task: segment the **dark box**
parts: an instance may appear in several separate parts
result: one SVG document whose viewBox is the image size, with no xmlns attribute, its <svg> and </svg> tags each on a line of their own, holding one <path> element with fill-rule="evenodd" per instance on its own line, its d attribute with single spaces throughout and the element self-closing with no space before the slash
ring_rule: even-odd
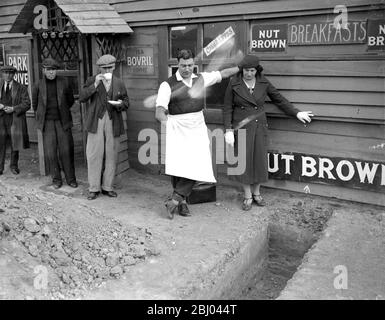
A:
<svg viewBox="0 0 385 320">
<path fill-rule="evenodd" d="M 205 183 L 196 183 L 193 188 L 192 192 L 191 193 L 186 199 L 187 203 L 189 204 L 193 204 L 211 202 L 215 202 L 216 200 L 216 186 L 215 184 Z"/>
</svg>

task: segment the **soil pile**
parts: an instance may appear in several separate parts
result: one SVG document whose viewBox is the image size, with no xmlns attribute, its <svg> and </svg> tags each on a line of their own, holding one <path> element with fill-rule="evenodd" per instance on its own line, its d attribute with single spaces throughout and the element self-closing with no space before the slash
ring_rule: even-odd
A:
<svg viewBox="0 0 385 320">
<path fill-rule="evenodd" d="M 98 211 L 85 205 L 74 202 L 66 208 L 60 207 L 60 196 L 33 190 L 6 186 L 0 182 L 0 250 L 3 242 L 12 241 L 23 247 L 25 254 L 33 257 L 39 263 L 53 273 L 48 284 L 48 297 L 53 298 L 73 298 L 82 294 L 82 290 L 89 290 L 100 285 L 106 280 L 120 277 L 125 273 L 130 272 L 130 267 L 145 260 L 149 255 L 159 255 L 158 251 L 151 242 L 151 232 L 147 229 L 124 225 L 116 219 L 106 217 Z"/>
</svg>

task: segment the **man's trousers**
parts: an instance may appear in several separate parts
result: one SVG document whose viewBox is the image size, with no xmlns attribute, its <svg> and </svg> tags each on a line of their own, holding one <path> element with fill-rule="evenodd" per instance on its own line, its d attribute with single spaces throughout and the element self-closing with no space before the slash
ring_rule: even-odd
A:
<svg viewBox="0 0 385 320">
<path fill-rule="evenodd" d="M 171 182 L 174 190 L 172 198 L 175 200 L 180 201 L 186 198 L 191 192 L 195 183 L 195 181 L 182 177 L 171 176 Z"/>
<path fill-rule="evenodd" d="M 53 184 L 62 184 L 62 179 L 59 158 L 65 175 L 66 181 L 69 184 L 76 181 L 74 162 L 74 143 L 71 128 L 65 131 L 62 126 L 60 120 L 46 120 L 44 125 L 43 136 L 44 151 L 47 159 L 50 173 L 53 179 Z"/>
<path fill-rule="evenodd" d="M 0 116 L 0 172 L 4 171 L 6 152 L 7 142 L 9 142 L 10 147 L 11 151 L 11 155 L 10 168 L 16 169 L 18 168 L 19 152 L 18 150 L 13 150 L 13 147 L 11 133 L 11 128 L 13 116 L 12 114 L 4 114 Z"/>
<path fill-rule="evenodd" d="M 98 127 L 96 133 L 88 133 L 86 150 L 88 170 L 89 192 L 100 192 L 101 188 L 106 191 L 113 191 L 113 184 L 115 175 L 117 158 L 118 156 L 118 149 L 120 141 L 120 137 L 114 138 L 113 131 L 112 120 L 109 118 L 107 110 L 102 119 L 98 119 Z M 103 164 L 103 160 L 105 161 L 104 166 L 104 171 L 102 174 Z"/>
</svg>

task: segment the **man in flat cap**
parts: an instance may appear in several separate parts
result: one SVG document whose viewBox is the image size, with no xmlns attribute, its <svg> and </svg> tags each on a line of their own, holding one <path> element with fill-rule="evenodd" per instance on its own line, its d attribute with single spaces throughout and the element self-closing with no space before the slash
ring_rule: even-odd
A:
<svg viewBox="0 0 385 320">
<path fill-rule="evenodd" d="M 29 148 L 29 140 L 27 128 L 26 115 L 27 110 L 30 108 L 30 99 L 28 93 L 27 87 L 14 80 L 14 77 L 17 70 L 14 66 L 3 66 L 1 69 L 2 76 L 0 80 L 0 175 L 3 175 L 7 143 L 9 142 L 11 151 L 10 169 L 13 174 L 19 174 L 20 172 L 18 167 L 19 151 L 20 149 Z"/>
<path fill-rule="evenodd" d="M 86 129 L 88 133 L 86 150 L 88 167 L 89 192 L 88 199 L 91 200 L 96 199 L 100 192 L 110 197 L 116 197 L 117 195 L 113 188 L 120 137 L 125 132 L 124 128 L 122 114 L 129 106 L 129 99 L 123 81 L 111 74 L 115 68 L 116 58 L 109 53 L 100 57 L 96 63 L 99 67 L 100 73 L 88 78 L 80 94 L 79 101 L 84 102 L 90 101 L 87 107 L 86 124 Z M 103 165 L 104 160 L 104 172 L 102 172 Z"/>
<path fill-rule="evenodd" d="M 52 177 L 53 185 L 55 189 L 61 188 L 63 183 L 62 179 L 61 168 L 63 169 L 66 181 L 69 186 L 75 188 L 78 186 L 75 175 L 74 158 L 74 144 L 72 132 L 72 128 L 73 124 L 72 120 L 71 109 L 74 103 L 73 91 L 71 86 L 66 78 L 57 76 L 58 63 L 54 59 L 48 58 L 42 62 L 43 73 L 43 77 L 34 88 L 32 96 L 32 105 L 36 116 L 37 128 L 42 131 L 44 152 L 48 163 L 49 172 Z"/>
</svg>

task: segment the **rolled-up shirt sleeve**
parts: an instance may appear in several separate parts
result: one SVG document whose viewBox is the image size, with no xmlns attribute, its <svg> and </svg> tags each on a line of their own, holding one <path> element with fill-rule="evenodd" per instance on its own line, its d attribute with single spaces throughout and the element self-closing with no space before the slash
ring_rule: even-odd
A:
<svg viewBox="0 0 385 320">
<path fill-rule="evenodd" d="M 213 71 L 211 72 L 202 72 L 200 73 L 202 76 L 204 80 L 204 87 L 208 87 L 213 85 L 222 81 L 222 77 L 220 71 Z"/>
<path fill-rule="evenodd" d="M 156 107 L 164 107 L 167 111 L 170 100 L 171 94 L 171 89 L 168 83 L 164 81 L 165 82 L 162 82 L 159 88 L 157 97 L 156 102 Z"/>
</svg>

